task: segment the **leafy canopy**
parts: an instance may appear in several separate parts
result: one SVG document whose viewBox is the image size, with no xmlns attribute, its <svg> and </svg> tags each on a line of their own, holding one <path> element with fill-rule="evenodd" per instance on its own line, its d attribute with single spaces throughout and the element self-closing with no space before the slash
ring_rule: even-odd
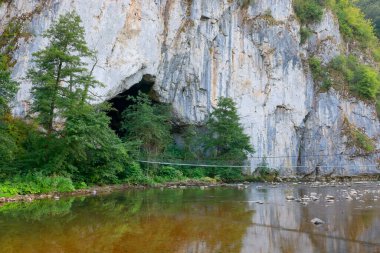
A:
<svg viewBox="0 0 380 253">
<path fill-rule="evenodd" d="M 32 112 L 38 113 L 38 118 L 40 122 L 50 134 L 54 129 L 54 119 L 61 117 L 71 107 L 87 99 L 89 88 L 99 84 L 94 79 L 86 67 L 87 65 L 83 60 L 84 57 L 91 57 L 95 54 L 88 48 L 84 37 L 85 33 L 84 29 L 80 24 L 81 21 L 79 16 L 73 12 L 61 16 L 57 22 L 42 35 L 49 40 L 49 45 L 44 49 L 33 54 L 34 58 L 35 67 L 29 70 L 28 77 L 33 84 L 32 93 L 34 100 L 32 107 Z"/>
<path fill-rule="evenodd" d="M 170 121 L 171 115 L 170 107 L 168 105 L 158 104 L 153 104 L 147 95 L 143 93 L 139 93 L 138 97 L 132 97 L 128 98 L 134 103 L 126 109 L 122 114 L 123 121 L 122 124 L 122 128 L 125 132 L 125 139 L 132 141 L 139 142 L 142 155 L 153 156 L 157 156 L 165 151 L 169 144 L 172 143 L 172 138 L 170 133 L 171 127 Z"/>
</svg>

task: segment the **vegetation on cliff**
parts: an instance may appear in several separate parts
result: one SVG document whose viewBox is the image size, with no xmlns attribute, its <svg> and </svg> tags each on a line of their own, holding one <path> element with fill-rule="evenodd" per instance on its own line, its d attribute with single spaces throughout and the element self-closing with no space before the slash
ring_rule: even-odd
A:
<svg viewBox="0 0 380 253">
<path fill-rule="evenodd" d="M 173 158 L 175 153 L 184 154 L 184 150 L 177 148 L 172 137 L 171 110 L 169 105 L 153 104 L 147 95 L 141 93 L 136 97 L 129 98 L 131 104 L 123 113 L 122 131 L 124 135 L 121 140 L 110 127 L 110 119 L 106 114 L 110 107 L 106 103 L 94 106 L 89 103 L 95 98 L 91 91 L 94 87 L 102 85 L 92 75 L 93 66 L 88 66 L 86 62 L 96 61 L 94 57 L 95 53 L 88 48 L 84 38 L 85 32 L 78 15 L 72 12 L 63 16 L 42 35 L 50 41 L 47 47 L 33 54 L 34 65 L 28 72 L 27 76 L 32 84 L 33 102 L 27 120 L 16 119 L 10 114 L 9 104 L 14 98 L 18 88 L 18 83 L 12 80 L 8 68 L 9 64 L 4 55 L 0 71 L 0 140 L 0 197 L 18 194 L 44 193 L 54 191 L 64 192 L 94 184 L 136 183 L 141 184 L 163 183 L 170 181 L 186 180 L 190 177 L 205 178 L 212 176 L 227 181 L 242 179 L 242 170 L 227 168 L 207 170 L 193 168 L 193 173 L 183 173 L 181 168 L 141 165 L 134 160 L 141 158 L 156 160 L 163 158 Z M 243 129 L 240 125 L 235 103 L 230 99 L 222 98 L 206 125 L 206 132 L 196 145 L 202 149 L 203 156 L 196 159 L 223 160 L 232 160 L 241 163 L 253 149 L 249 143 L 249 137 L 243 133 Z M 185 159 L 181 154 L 176 158 Z"/>
</svg>

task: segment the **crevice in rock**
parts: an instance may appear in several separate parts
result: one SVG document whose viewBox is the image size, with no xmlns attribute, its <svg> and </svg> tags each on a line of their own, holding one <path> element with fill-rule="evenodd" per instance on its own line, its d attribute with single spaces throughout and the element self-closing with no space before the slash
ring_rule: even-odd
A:
<svg viewBox="0 0 380 253">
<path fill-rule="evenodd" d="M 157 96 L 155 92 L 152 88 L 155 83 L 155 76 L 149 75 L 147 74 L 142 77 L 141 81 L 133 85 L 128 89 L 118 94 L 114 97 L 108 100 L 112 108 L 108 113 L 108 115 L 111 119 L 110 126 L 118 135 L 121 135 L 121 130 L 122 112 L 131 105 L 134 103 L 127 98 L 130 97 L 135 97 L 141 92 L 149 95 L 150 99 L 155 102 L 159 102 Z"/>
</svg>

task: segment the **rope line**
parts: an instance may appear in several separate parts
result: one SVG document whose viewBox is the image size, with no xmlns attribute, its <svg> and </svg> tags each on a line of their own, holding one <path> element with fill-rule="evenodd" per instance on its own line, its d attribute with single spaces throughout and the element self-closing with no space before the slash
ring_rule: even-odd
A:
<svg viewBox="0 0 380 253">
<path fill-rule="evenodd" d="M 223 168 L 227 168 L 225 167 L 232 168 L 243 168 L 252 167 L 249 165 L 219 165 L 213 164 L 215 165 L 209 164 L 204 164 L 186 163 L 182 163 L 166 162 L 156 161 L 138 160 L 138 162 L 143 163 L 150 164 L 171 165 L 179 166 L 200 167 L 206 167 Z M 358 167 L 380 167 L 379 165 L 371 164 L 369 165 L 351 165 L 325 166 L 316 166 L 319 168 L 337 168 Z M 300 168 L 309 167 L 307 166 L 281 166 L 277 168 Z M 256 165 L 259 166 L 261 165 Z"/>
</svg>

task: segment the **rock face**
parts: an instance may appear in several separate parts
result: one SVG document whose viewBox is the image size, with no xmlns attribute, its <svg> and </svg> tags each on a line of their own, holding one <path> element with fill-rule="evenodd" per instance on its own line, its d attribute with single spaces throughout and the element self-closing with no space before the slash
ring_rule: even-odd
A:
<svg viewBox="0 0 380 253">
<path fill-rule="evenodd" d="M 21 81 L 22 85 L 18 95 L 14 114 L 24 116 L 28 108 L 30 84 L 23 79 L 31 63 L 32 53 L 46 46 L 47 42 L 40 36 L 59 15 L 74 10 L 80 15 L 87 33 L 86 38 L 90 48 L 97 50 L 97 66 L 94 72 L 96 78 L 107 86 L 95 91 L 101 100 L 109 99 L 128 89 L 147 75 L 155 77 L 154 89 L 160 101 L 172 103 L 179 124 L 197 123 L 201 124 L 220 96 L 232 97 L 237 104 L 246 133 L 250 135 L 256 152 L 250 160 L 251 169 L 255 168 L 265 155 L 270 166 L 279 169 L 281 174 L 286 176 L 301 175 L 354 175 L 379 173 L 378 155 L 353 157 L 355 150 L 347 145 L 347 139 L 342 134 L 343 121 L 347 117 L 351 123 L 362 129 L 373 139 L 380 135 L 380 126 L 374 106 L 358 101 L 341 97 L 338 92 L 317 93 L 307 63 L 308 56 L 315 53 L 326 63 L 339 54 L 342 41 L 336 20 L 331 12 L 326 11 L 322 22 L 313 26 L 315 33 L 304 46 L 300 46 L 300 26 L 293 12 L 291 0 L 257 0 L 253 5 L 241 6 L 238 0 L 60 0 L 14 0 L 0 7 L 1 30 L 14 18 L 23 17 L 25 30 L 32 36 L 20 37 L 12 57 L 17 61 L 13 71 L 13 77 Z M 380 148 L 378 138 L 375 143 Z"/>
</svg>

